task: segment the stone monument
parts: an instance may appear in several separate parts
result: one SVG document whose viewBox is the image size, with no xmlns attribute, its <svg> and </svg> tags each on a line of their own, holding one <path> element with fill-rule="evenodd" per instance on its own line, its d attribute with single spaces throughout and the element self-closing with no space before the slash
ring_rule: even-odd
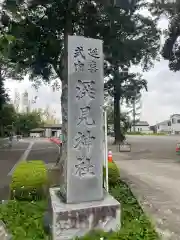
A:
<svg viewBox="0 0 180 240">
<path fill-rule="evenodd" d="M 69 36 L 68 41 L 68 125 L 67 160 L 64 169 L 65 180 L 64 185 L 56 188 L 50 188 L 50 194 L 52 214 L 52 234 L 53 240 L 59 240 L 72 239 L 77 236 L 82 236 L 93 229 L 102 229 L 106 231 L 115 230 L 120 227 L 120 204 L 111 196 L 107 192 L 103 190 L 103 160 L 104 156 L 103 141 L 103 110 L 104 98 L 103 51 L 103 45 L 101 40 L 85 38 L 78 36 Z"/>
</svg>

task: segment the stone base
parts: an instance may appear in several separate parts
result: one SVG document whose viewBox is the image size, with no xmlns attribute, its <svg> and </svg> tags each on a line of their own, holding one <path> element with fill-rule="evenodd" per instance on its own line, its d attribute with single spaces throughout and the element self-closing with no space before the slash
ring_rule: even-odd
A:
<svg viewBox="0 0 180 240">
<path fill-rule="evenodd" d="M 48 175 L 49 185 L 51 187 L 55 187 L 59 186 L 61 173 L 59 166 L 55 166 L 57 165 L 54 163 L 52 164 L 47 164 Z"/>
<path fill-rule="evenodd" d="M 83 236 L 92 230 L 99 229 L 107 232 L 112 230 L 114 231 L 118 230 L 121 226 L 121 214 L 120 203 L 116 200 L 110 195 L 106 191 L 104 194 L 104 200 L 98 201 L 89 202 L 85 202 L 77 204 L 69 204 L 63 203 L 57 194 L 60 188 L 50 188 L 50 193 L 52 217 L 52 224 L 51 228 L 52 234 L 52 240 L 68 240 Z"/>
</svg>

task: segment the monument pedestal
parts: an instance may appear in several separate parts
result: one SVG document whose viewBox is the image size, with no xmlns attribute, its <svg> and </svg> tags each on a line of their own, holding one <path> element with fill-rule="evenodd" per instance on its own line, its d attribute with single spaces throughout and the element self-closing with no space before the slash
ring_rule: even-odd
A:
<svg viewBox="0 0 180 240">
<path fill-rule="evenodd" d="M 104 199 L 99 201 L 86 202 L 75 204 L 67 204 L 62 202 L 58 195 L 60 188 L 50 188 L 50 192 L 52 221 L 51 232 L 52 230 L 52 240 L 68 240 L 83 236 L 92 230 L 99 229 L 107 232 L 112 230 L 114 231 L 118 230 L 121 226 L 121 214 L 120 203 L 116 200 L 110 195 L 106 191 L 104 194 Z"/>
</svg>

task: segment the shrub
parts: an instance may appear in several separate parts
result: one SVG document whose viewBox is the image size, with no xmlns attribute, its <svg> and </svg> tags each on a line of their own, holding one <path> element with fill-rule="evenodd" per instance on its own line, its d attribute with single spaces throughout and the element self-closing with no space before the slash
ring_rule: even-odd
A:
<svg viewBox="0 0 180 240">
<path fill-rule="evenodd" d="M 128 132 L 125 134 L 130 135 L 143 135 L 143 133 L 141 132 Z"/>
<path fill-rule="evenodd" d="M 115 163 L 113 162 L 109 162 L 108 165 L 108 176 L 109 184 L 110 186 L 114 186 L 116 184 L 120 177 L 120 173 L 119 169 Z M 104 179 L 106 176 L 106 170 L 104 166 L 103 171 Z"/>
<path fill-rule="evenodd" d="M 39 200 L 45 198 L 46 194 L 48 179 L 47 174 L 47 170 L 45 164 L 41 161 L 37 160 L 39 161 L 33 160 L 35 161 L 24 161 L 19 164 L 15 170 L 12 176 L 12 181 L 10 185 L 10 194 L 11 199 L 24 200 L 28 200 L 30 201 L 35 200 Z"/>
</svg>

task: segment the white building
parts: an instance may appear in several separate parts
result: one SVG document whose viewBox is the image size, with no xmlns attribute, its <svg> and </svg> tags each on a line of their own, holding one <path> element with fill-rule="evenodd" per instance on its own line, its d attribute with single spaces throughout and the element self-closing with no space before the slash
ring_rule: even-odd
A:
<svg viewBox="0 0 180 240">
<path fill-rule="evenodd" d="M 174 114 L 170 116 L 171 128 L 171 134 L 180 134 L 180 114 Z"/>
<path fill-rule="evenodd" d="M 30 136 L 33 137 L 45 137 L 49 138 L 51 137 L 55 137 L 59 138 L 60 137 L 62 133 L 61 131 L 62 125 L 60 124 L 46 124 L 41 128 L 32 129 L 30 132 Z"/>
<path fill-rule="evenodd" d="M 60 124 L 45 124 L 44 128 L 45 130 L 45 137 L 60 137 L 61 133 L 61 131 L 62 125 Z"/>
<path fill-rule="evenodd" d="M 171 121 L 170 120 L 166 120 L 164 121 L 157 124 L 156 123 L 156 127 L 157 133 L 166 133 L 170 134 L 171 132 Z"/>
<path fill-rule="evenodd" d="M 135 132 L 148 133 L 146 134 L 151 133 L 152 133 L 152 130 L 151 132 L 150 127 L 147 121 L 140 121 L 136 123 L 135 126 Z M 134 126 L 132 126 L 130 131 L 133 132 L 134 132 Z"/>
</svg>

